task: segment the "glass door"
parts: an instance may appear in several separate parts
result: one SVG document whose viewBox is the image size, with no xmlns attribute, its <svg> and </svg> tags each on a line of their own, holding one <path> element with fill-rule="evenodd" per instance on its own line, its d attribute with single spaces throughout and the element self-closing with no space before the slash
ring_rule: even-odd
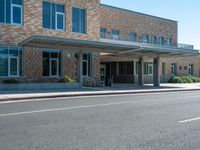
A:
<svg viewBox="0 0 200 150">
<path fill-rule="evenodd" d="M 14 77 L 19 76 L 19 61 L 18 57 L 11 56 L 10 58 L 9 56 L 9 65 L 8 70 L 9 68 L 8 73 L 9 71 L 9 76 Z"/>
<path fill-rule="evenodd" d="M 50 61 L 50 75 L 53 76 L 58 76 L 59 70 L 59 66 L 58 59 L 56 58 L 51 58 Z"/>
</svg>

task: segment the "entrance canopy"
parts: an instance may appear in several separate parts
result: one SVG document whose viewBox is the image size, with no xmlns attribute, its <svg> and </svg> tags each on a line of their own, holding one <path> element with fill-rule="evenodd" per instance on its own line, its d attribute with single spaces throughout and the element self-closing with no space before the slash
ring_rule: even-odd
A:
<svg viewBox="0 0 200 150">
<path fill-rule="evenodd" d="M 198 56 L 200 51 L 196 50 L 188 49 L 184 49 L 176 47 L 166 46 L 157 45 L 140 43 L 136 42 L 131 42 L 114 40 L 106 39 L 100 39 L 100 41 L 94 41 L 75 39 L 61 37 L 49 36 L 34 35 L 25 40 L 18 44 L 20 46 L 37 47 L 41 48 L 60 49 L 65 49 L 70 46 L 76 47 L 84 49 L 90 48 L 93 49 L 97 49 L 94 51 L 105 53 L 110 53 L 114 55 L 126 54 L 130 55 L 131 54 L 141 56 L 166 56 L 164 57 L 171 56 L 178 56 L 182 57 L 187 56 Z"/>
</svg>

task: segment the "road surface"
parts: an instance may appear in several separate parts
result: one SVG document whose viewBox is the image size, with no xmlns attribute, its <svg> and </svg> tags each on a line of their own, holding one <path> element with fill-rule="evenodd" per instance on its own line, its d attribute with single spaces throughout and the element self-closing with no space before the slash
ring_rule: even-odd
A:
<svg viewBox="0 0 200 150">
<path fill-rule="evenodd" d="M 184 92 L 164 93 L 150 94 L 99 96 L 87 97 L 65 98 L 53 99 L 33 100 L 17 102 L 0 102 L 0 150 L 174 150 L 200 150 L 200 92 Z"/>
</svg>

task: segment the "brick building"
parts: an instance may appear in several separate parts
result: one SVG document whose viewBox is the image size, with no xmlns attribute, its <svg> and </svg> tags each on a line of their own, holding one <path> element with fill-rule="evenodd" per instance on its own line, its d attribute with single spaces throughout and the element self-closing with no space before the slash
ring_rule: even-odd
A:
<svg viewBox="0 0 200 150">
<path fill-rule="evenodd" d="M 76 80 L 82 85 L 87 78 L 92 79 L 97 85 L 102 80 L 112 78 L 114 83 L 137 83 L 142 84 L 145 82 L 153 82 L 157 87 L 161 81 L 166 83 L 170 77 L 174 75 L 190 75 L 199 76 L 199 71 L 198 52 L 188 47 L 178 47 L 177 26 L 177 22 L 175 21 L 148 15 L 101 4 L 99 0 L 19 0 L 0 0 L 0 80 L 11 78 L 19 80 L 21 82 L 57 82 L 61 80 L 65 74 Z"/>
</svg>

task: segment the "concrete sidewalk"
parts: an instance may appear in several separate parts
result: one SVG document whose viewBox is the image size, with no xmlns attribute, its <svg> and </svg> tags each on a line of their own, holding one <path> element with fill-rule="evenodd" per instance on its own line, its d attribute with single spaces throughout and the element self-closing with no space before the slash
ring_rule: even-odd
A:
<svg viewBox="0 0 200 150">
<path fill-rule="evenodd" d="M 200 90 L 200 83 L 195 83 L 197 84 L 163 84 L 162 83 L 160 87 L 153 87 L 153 86 L 149 84 L 143 85 L 145 86 L 129 85 L 122 85 L 124 84 L 115 85 L 112 87 L 108 87 L 102 88 L 104 87 L 97 88 L 93 88 L 85 87 L 81 89 L 77 89 L 57 90 L 48 90 L 40 91 L 36 90 L 32 91 L 0 91 L 0 101 L 24 100 L 29 99 L 53 98 L 66 97 L 88 96 L 108 95 L 127 94 L 151 93 L 166 92 L 191 91 Z"/>
</svg>

